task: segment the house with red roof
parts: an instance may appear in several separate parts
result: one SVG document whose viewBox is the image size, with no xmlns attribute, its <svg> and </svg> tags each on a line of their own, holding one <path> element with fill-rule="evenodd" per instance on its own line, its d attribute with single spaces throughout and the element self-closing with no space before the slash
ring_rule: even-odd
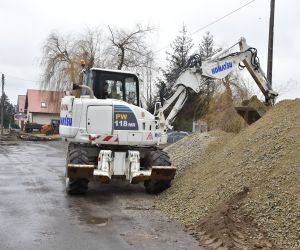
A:
<svg viewBox="0 0 300 250">
<path fill-rule="evenodd" d="M 35 123 L 43 125 L 44 124 L 50 124 L 52 119 L 59 119 L 60 113 L 60 107 L 61 99 L 65 94 L 62 92 L 56 91 L 42 90 L 28 89 L 26 95 L 18 95 L 17 111 L 19 111 L 15 115 L 15 123 L 19 125 L 22 131 L 27 122 L 31 123 Z"/>
<path fill-rule="evenodd" d="M 17 104 L 17 113 L 14 115 L 15 123 L 18 124 L 21 129 L 22 131 L 27 120 L 27 115 L 25 111 L 25 107 L 26 95 L 18 95 Z"/>
<path fill-rule="evenodd" d="M 63 92 L 44 90 L 40 90 L 28 89 L 27 92 L 25 102 L 25 111 L 27 115 L 27 121 L 30 123 L 46 124 L 50 124 L 52 119 L 59 119 L 60 113 L 60 107 L 61 99 L 64 95 Z"/>
<path fill-rule="evenodd" d="M 17 104 L 18 113 L 24 113 L 25 109 L 25 107 L 26 95 L 18 95 L 18 99 Z"/>
</svg>

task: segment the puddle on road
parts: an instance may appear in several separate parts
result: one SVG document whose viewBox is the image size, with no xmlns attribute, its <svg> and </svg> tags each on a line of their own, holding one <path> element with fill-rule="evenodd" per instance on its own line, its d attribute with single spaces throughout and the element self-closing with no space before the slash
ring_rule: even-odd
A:
<svg viewBox="0 0 300 250">
<path fill-rule="evenodd" d="M 107 225 L 109 220 L 108 218 L 96 217 L 91 217 L 89 218 L 85 218 L 84 222 L 85 221 L 88 224 L 96 225 L 102 227 Z"/>
<path fill-rule="evenodd" d="M 73 200 L 72 204 L 69 204 L 68 209 L 71 213 L 71 215 L 73 218 L 75 214 L 79 221 L 79 224 L 84 225 L 94 225 L 99 227 L 103 227 L 108 225 L 108 222 L 112 219 L 108 217 L 106 217 L 92 216 L 90 212 L 91 212 L 90 209 L 82 208 L 80 205 L 80 203 L 78 199 L 75 203 Z"/>
<path fill-rule="evenodd" d="M 0 141 L 0 146 L 16 146 L 20 144 L 16 142 L 6 142 Z"/>
<path fill-rule="evenodd" d="M 154 206 L 149 207 L 133 206 L 128 206 L 123 209 L 128 210 L 143 210 L 141 211 L 145 210 L 143 211 L 154 210 L 160 210 L 157 208 L 153 205 Z"/>
<path fill-rule="evenodd" d="M 29 192 L 38 193 L 44 194 L 46 193 L 50 193 L 51 191 L 52 190 L 48 187 L 31 187 L 24 189 Z"/>
</svg>

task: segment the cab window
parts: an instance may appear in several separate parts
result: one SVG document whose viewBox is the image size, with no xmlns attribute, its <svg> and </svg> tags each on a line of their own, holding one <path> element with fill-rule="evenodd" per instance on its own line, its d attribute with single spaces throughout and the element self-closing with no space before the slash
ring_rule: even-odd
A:
<svg viewBox="0 0 300 250">
<path fill-rule="evenodd" d="M 131 77 L 125 79 L 125 95 L 126 99 L 125 101 L 131 104 L 137 105 L 137 82 L 133 79 L 135 78 Z"/>
<path fill-rule="evenodd" d="M 91 70 L 84 80 L 84 84 L 85 84 L 93 89 L 95 97 L 99 99 L 115 99 L 122 100 L 131 104 L 138 106 L 139 104 L 139 91 L 138 80 L 135 75 L 121 72 L 111 72 L 103 70 Z"/>
<path fill-rule="evenodd" d="M 93 88 L 94 72 L 90 71 L 87 71 L 83 73 L 83 84 L 91 88 L 92 90 Z M 87 90 L 83 89 L 81 89 L 81 95 L 87 95 L 89 94 Z"/>
<path fill-rule="evenodd" d="M 121 81 L 110 80 L 106 80 L 104 84 L 104 94 L 106 97 L 107 98 L 123 100 L 123 85 Z"/>
</svg>

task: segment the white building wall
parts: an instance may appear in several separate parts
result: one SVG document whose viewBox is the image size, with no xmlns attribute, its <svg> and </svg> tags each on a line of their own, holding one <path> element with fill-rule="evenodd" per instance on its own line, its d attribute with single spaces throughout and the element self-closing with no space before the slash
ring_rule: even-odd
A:
<svg viewBox="0 0 300 250">
<path fill-rule="evenodd" d="M 34 123 L 43 124 L 50 124 L 52 118 L 53 119 L 59 119 L 60 115 L 58 114 L 39 113 L 30 113 L 30 122 Z"/>
<path fill-rule="evenodd" d="M 18 126 L 22 129 L 20 130 L 23 130 L 25 125 L 27 121 L 27 115 L 24 113 L 19 113 L 14 116 L 14 120 L 15 124 L 20 125 Z"/>
<path fill-rule="evenodd" d="M 24 120 L 19 119 L 17 120 L 15 120 L 15 122 L 18 126 L 19 125 L 20 128 L 23 132 L 24 128 L 25 124 L 26 124 L 27 120 L 23 119 Z"/>
</svg>

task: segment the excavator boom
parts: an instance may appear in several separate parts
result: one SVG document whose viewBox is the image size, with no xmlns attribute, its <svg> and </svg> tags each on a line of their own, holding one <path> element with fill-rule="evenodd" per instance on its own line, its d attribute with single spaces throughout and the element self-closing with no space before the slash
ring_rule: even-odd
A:
<svg viewBox="0 0 300 250">
<path fill-rule="evenodd" d="M 179 75 L 174 85 L 176 89 L 174 93 L 158 111 L 157 115 L 161 126 L 165 131 L 169 128 L 172 128 L 171 124 L 180 110 L 183 106 L 187 98 L 188 92 L 189 88 L 198 94 L 208 79 L 223 79 L 237 67 L 246 68 L 254 80 L 265 97 L 265 103 L 267 106 L 274 105 L 275 99 L 278 95 L 272 88 L 271 84 L 268 81 L 265 74 L 261 68 L 257 54 L 257 50 L 246 43 L 246 39 L 242 37 L 238 42 L 229 48 L 201 62 L 201 58 L 197 55 L 196 60 L 190 60 L 188 67 Z M 237 112 L 246 120 L 249 125 L 261 117 L 262 113 L 252 108 L 240 107 L 241 108 L 236 108 Z M 167 118 L 164 117 L 164 111 L 170 107 L 176 100 L 177 100 Z M 235 52 L 231 52 L 232 48 L 239 45 L 239 51 Z M 191 66 L 191 61 L 193 62 Z"/>
</svg>

